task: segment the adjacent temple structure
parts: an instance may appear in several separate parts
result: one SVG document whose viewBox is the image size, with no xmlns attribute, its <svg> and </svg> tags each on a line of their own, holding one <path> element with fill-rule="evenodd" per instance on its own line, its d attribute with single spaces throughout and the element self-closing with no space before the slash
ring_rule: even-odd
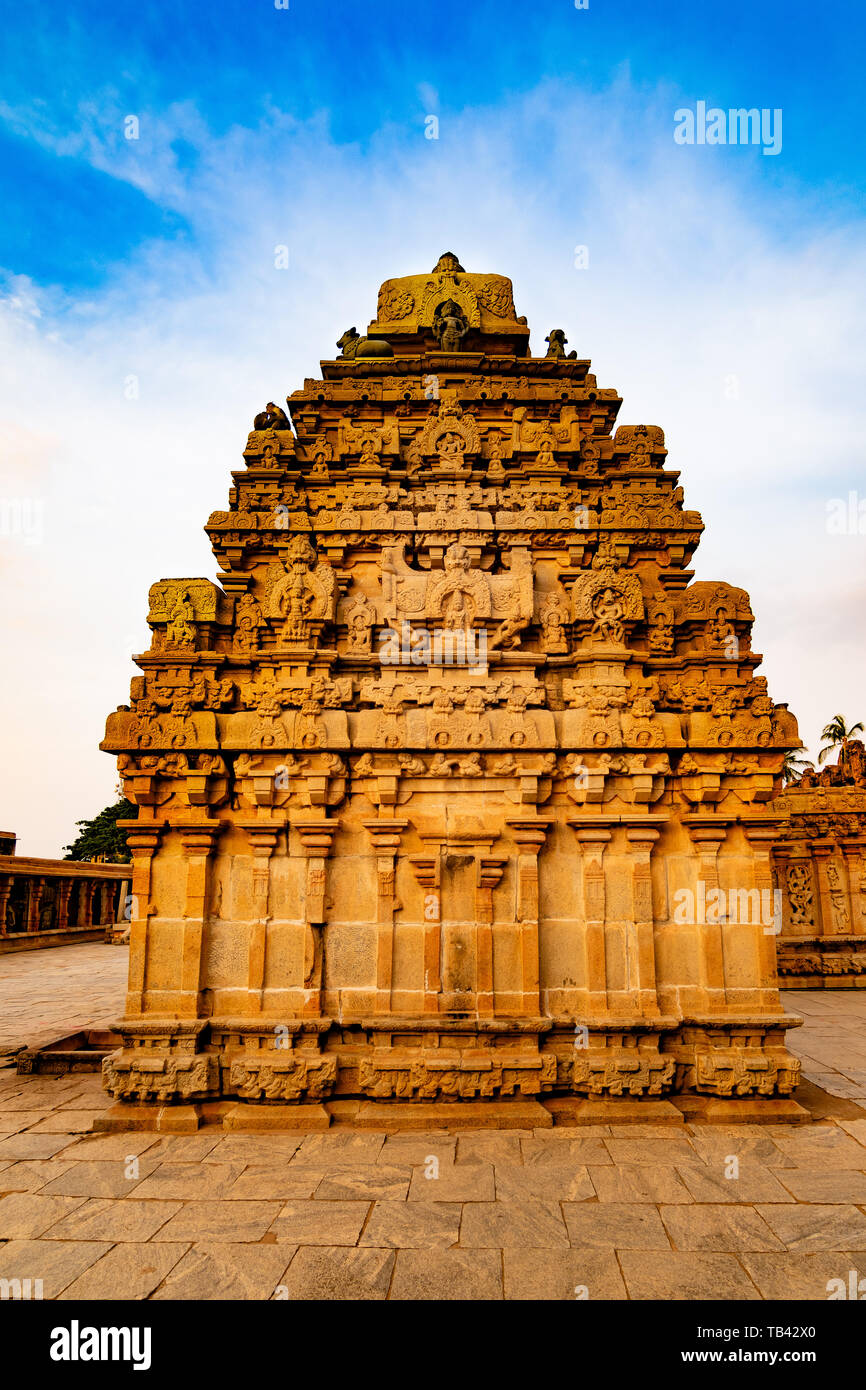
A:
<svg viewBox="0 0 866 1390">
<path fill-rule="evenodd" d="M 138 657 L 130 704 L 109 716 L 103 748 L 118 755 L 125 791 L 140 811 L 126 826 L 134 858 L 130 977 L 121 1047 L 104 1065 L 117 1121 L 161 1126 L 327 1124 L 335 1114 L 377 1124 L 485 1109 L 499 1123 L 545 1124 L 645 1102 L 651 1112 L 720 1113 L 791 1115 L 800 1064 L 787 1052 L 775 961 L 779 921 L 771 855 L 787 813 L 777 803 L 784 752 L 800 745 L 794 717 L 769 697 L 750 638 L 753 617 L 747 593 L 724 582 L 693 582 L 689 564 L 703 530 L 699 513 L 687 509 L 658 426 L 614 426 L 621 402 L 552 329 L 537 357 L 505 276 L 467 272 L 449 253 L 428 273 L 385 281 L 367 337 L 348 329 L 317 379 L 257 416 L 224 510 L 208 520 L 220 579 L 162 579 L 150 589 L 151 649 Z"/>
</svg>

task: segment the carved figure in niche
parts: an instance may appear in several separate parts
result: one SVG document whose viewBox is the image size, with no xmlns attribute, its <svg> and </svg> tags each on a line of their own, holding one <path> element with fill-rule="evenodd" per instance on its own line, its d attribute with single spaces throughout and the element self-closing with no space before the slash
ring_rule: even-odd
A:
<svg viewBox="0 0 866 1390">
<path fill-rule="evenodd" d="M 845 892 L 842 878 L 836 865 L 829 863 L 827 867 L 827 880 L 830 893 L 834 930 L 844 934 L 848 929 L 848 912 L 845 900 Z"/>
<path fill-rule="evenodd" d="M 787 871 L 787 884 L 792 926 L 814 928 L 813 888 L 811 866 L 807 863 L 795 863 L 789 864 Z"/>
<path fill-rule="evenodd" d="M 363 441 L 359 462 L 360 467 L 371 467 L 378 468 L 381 466 L 379 456 L 376 451 L 374 442 L 371 436 L 367 436 Z"/>
<path fill-rule="evenodd" d="M 669 653 L 674 650 L 674 614 L 672 609 L 665 605 L 659 604 L 651 610 L 648 631 L 648 638 L 650 650 L 659 654 Z"/>
<path fill-rule="evenodd" d="M 291 425 L 285 412 L 273 403 L 268 402 L 264 411 L 257 415 L 254 420 L 254 428 L 261 431 L 270 429 L 281 430 L 291 430 Z"/>
<path fill-rule="evenodd" d="M 486 608 L 489 598 L 487 583 L 481 572 L 471 569 L 471 557 L 466 547 L 459 543 L 455 543 L 447 548 L 444 559 L 445 576 L 433 584 L 429 602 L 434 612 L 441 616 L 445 627 L 450 630 L 469 629 L 476 614 Z"/>
<path fill-rule="evenodd" d="M 623 642 L 624 631 L 623 621 L 624 609 L 621 595 L 613 587 L 605 587 L 596 595 L 591 604 L 591 609 L 594 620 L 590 635 L 619 644 Z"/>
<path fill-rule="evenodd" d="M 347 651 L 356 655 L 365 655 L 371 653 L 372 643 L 372 630 L 376 615 L 372 606 L 363 595 L 358 595 L 347 610 L 346 619 L 348 632 L 347 639 Z"/>
<path fill-rule="evenodd" d="M 536 462 L 537 468 L 552 469 L 555 467 L 555 459 L 553 450 L 554 442 L 549 436 L 542 436 L 539 442 L 540 446 Z"/>
<path fill-rule="evenodd" d="M 502 459 L 503 440 L 500 434 L 495 432 L 490 436 L 487 475 L 489 479 L 496 481 L 503 479 L 505 471 Z"/>
<path fill-rule="evenodd" d="M 307 642 L 311 633 L 310 618 L 332 617 L 335 579 L 333 568 L 322 562 L 314 570 L 315 552 L 308 539 L 299 534 L 290 542 L 284 568 L 272 564 L 269 576 L 265 611 L 269 617 L 283 619 L 282 640 L 290 642 Z"/>
<path fill-rule="evenodd" d="M 541 644 L 544 651 L 553 654 L 563 654 L 568 652 L 568 644 L 564 625 L 568 618 L 568 614 L 563 602 L 555 593 L 551 593 L 540 609 L 541 628 Z"/>
<path fill-rule="evenodd" d="M 459 305 L 454 300 L 448 300 L 436 307 L 433 318 L 432 329 L 441 350 L 445 352 L 459 351 L 463 339 L 467 334 L 469 325 Z"/>
<path fill-rule="evenodd" d="M 260 605 L 251 593 L 245 593 L 239 599 L 236 608 L 234 642 L 235 647 L 239 652 L 248 653 L 255 651 L 258 645 L 258 632 L 263 623 Z"/>
<path fill-rule="evenodd" d="M 729 619 L 728 613 L 725 607 L 721 606 L 716 609 L 712 619 L 708 622 L 707 629 L 708 635 L 713 644 L 717 646 L 724 646 L 729 639 L 736 638 L 735 630 Z"/>
<path fill-rule="evenodd" d="M 181 588 L 171 612 L 166 631 L 166 645 L 179 647 L 192 645 L 195 637 L 194 620 L 194 610 L 188 592 Z"/>
<path fill-rule="evenodd" d="M 440 467 L 459 466 L 462 462 L 464 453 L 466 449 L 466 442 L 459 434 L 452 432 L 447 432 L 440 437 L 436 444 L 436 450 Z"/>
</svg>

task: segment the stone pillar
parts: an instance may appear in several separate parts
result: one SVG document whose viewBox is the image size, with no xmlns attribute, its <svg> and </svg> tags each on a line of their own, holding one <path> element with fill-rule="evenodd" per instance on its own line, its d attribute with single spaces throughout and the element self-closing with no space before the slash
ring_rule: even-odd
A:
<svg viewBox="0 0 866 1390">
<path fill-rule="evenodd" d="M 409 861 L 423 895 L 424 946 L 423 950 L 424 984 L 423 1013 L 438 1013 L 441 990 L 441 856 L 438 848 L 430 854 L 410 856 Z"/>
<path fill-rule="evenodd" d="M 162 826 L 141 824 L 137 820 L 117 822 L 126 833 L 128 846 L 132 855 L 132 899 L 130 921 L 130 948 L 126 1013 L 130 1016 L 140 1015 L 144 1009 L 144 991 L 148 920 L 153 910 L 150 904 L 152 860 L 159 844 Z M 86 881 L 79 880 L 78 919 L 81 926 L 83 901 L 85 897 Z"/>
<path fill-rule="evenodd" d="M 395 895 L 395 858 L 400 846 L 400 836 L 409 824 L 408 820 L 383 817 L 375 820 L 366 820 L 362 823 L 372 839 L 376 858 L 377 888 L 376 933 L 376 987 L 374 1011 L 378 1014 L 389 1013 L 391 1006 L 392 972 L 394 928 L 394 917 L 397 906 Z"/>
<path fill-rule="evenodd" d="M 6 918 L 7 914 L 7 909 L 13 880 L 11 874 L 4 874 L 0 876 L 0 936 L 4 937 L 8 935 Z"/>
<path fill-rule="evenodd" d="M 536 1017 L 540 1010 L 540 984 L 538 857 L 551 822 L 549 818 L 527 817 L 506 818 L 506 823 L 518 848 L 517 865 L 517 895 L 516 920 L 520 930 L 521 987 L 521 1012 Z"/>
<path fill-rule="evenodd" d="M 720 887 L 718 871 L 718 853 L 726 838 L 728 822 L 714 818 L 712 822 L 688 817 L 684 821 L 698 858 L 695 928 L 700 943 L 701 987 L 705 997 L 705 1007 L 710 1011 L 723 1008 L 726 1002 L 723 927 L 718 908 L 706 910 L 712 894 L 714 903 L 721 901 L 717 896 Z"/>
<path fill-rule="evenodd" d="M 252 1001 L 260 1012 L 264 1001 L 264 986 L 266 955 L 267 927 L 270 920 L 269 908 L 270 862 L 279 834 L 285 828 L 282 822 L 257 821 L 251 822 L 239 822 L 246 831 L 252 848 L 253 919 L 250 931 L 247 986 Z"/>
<path fill-rule="evenodd" d="M 96 885 L 94 880 L 82 878 L 79 882 L 79 889 L 77 913 L 77 926 L 85 930 L 92 925 L 92 903 Z"/>
<path fill-rule="evenodd" d="M 477 926 L 476 949 L 476 1005 L 479 1016 L 491 1016 L 495 1013 L 494 996 L 493 918 L 494 914 L 493 892 L 501 880 L 505 866 L 508 861 L 507 857 L 481 854 L 476 858 L 476 920 Z"/>
<path fill-rule="evenodd" d="M 28 905 L 26 923 L 26 929 L 28 933 L 38 932 L 39 927 L 39 913 L 45 886 L 45 878 L 35 876 L 30 879 Z"/>
<path fill-rule="evenodd" d="M 69 904 L 73 883 L 72 879 L 61 879 L 58 885 L 57 914 L 56 926 L 60 930 L 66 929 L 68 925 Z"/>
<path fill-rule="evenodd" d="M 777 928 L 780 924 L 775 918 L 775 903 L 772 872 L 771 849 L 779 834 L 778 821 L 766 821 L 759 818 L 741 817 L 752 852 L 754 883 L 759 892 L 761 907 L 758 924 L 752 928 L 756 937 L 759 968 L 756 1003 L 775 1012 L 782 1012 L 778 991 L 777 952 Z M 766 924 L 762 919 L 764 902 L 772 904 L 772 921 Z"/>
<path fill-rule="evenodd" d="M 654 928 L 651 873 L 651 852 L 661 832 L 655 826 L 632 826 L 627 827 L 626 834 L 632 865 L 632 909 L 633 921 L 628 927 L 628 987 L 640 1014 L 645 1017 L 657 1016 L 659 1012 L 656 983 Z"/>
<path fill-rule="evenodd" d="M 605 941 L 605 922 L 606 908 L 604 854 L 613 832 L 604 826 L 587 825 L 585 821 L 572 819 L 568 823 L 573 827 L 582 855 L 583 914 L 585 924 L 584 935 L 584 977 L 588 1012 L 602 1014 L 608 1009 Z"/>
<path fill-rule="evenodd" d="M 339 822 L 337 818 L 319 817 L 293 821 L 291 827 L 299 832 L 303 856 L 306 860 L 305 913 L 307 937 L 304 962 L 304 987 L 306 996 L 302 1011 L 304 1016 L 319 1016 L 322 1010 L 323 948 L 322 937 L 326 914 L 326 863 Z"/>
</svg>

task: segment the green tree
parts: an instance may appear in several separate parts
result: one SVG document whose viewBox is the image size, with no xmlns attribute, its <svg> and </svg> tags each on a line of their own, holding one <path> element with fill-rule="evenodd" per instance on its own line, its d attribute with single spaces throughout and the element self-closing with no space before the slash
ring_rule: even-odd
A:
<svg viewBox="0 0 866 1390">
<path fill-rule="evenodd" d="M 79 832 L 73 843 L 64 847 L 66 851 L 65 859 L 79 861 L 100 861 L 114 863 L 126 863 L 131 861 L 131 854 L 127 846 L 126 833 L 116 824 L 120 820 L 137 818 L 137 806 L 122 797 L 114 804 L 103 809 L 95 818 L 76 822 Z"/>
<path fill-rule="evenodd" d="M 798 750 L 790 750 L 785 755 L 781 769 L 783 783 L 787 785 L 798 780 L 804 771 L 808 769 L 813 769 L 813 763 L 796 755 Z"/>
<path fill-rule="evenodd" d="M 823 728 L 821 735 L 827 746 L 821 749 L 818 756 L 818 761 L 821 765 L 836 747 L 844 749 L 851 738 L 858 732 L 864 733 L 864 723 L 860 721 L 848 727 L 845 718 L 842 714 L 836 714 L 828 724 Z"/>
</svg>

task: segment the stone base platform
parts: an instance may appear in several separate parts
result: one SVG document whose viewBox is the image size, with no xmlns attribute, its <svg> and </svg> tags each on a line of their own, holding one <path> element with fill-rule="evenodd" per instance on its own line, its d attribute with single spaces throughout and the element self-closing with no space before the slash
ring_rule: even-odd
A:
<svg viewBox="0 0 866 1390">
<path fill-rule="evenodd" d="M 169 1133 L 195 1133 L 201 1128 L 232 1133 L 319 1132 L 331 1127 L 392 1133 L 478 1130 L 540 1130 L 561 1126 L 578 1128 L 599 1125 L 665 1125 L 675 1129 L 685 1124 L 746 1124 L 810 1123 L 811 1115 L 794 1100 L 762 1098 L 727 1099 L 678 1095 L 673 1101 L 616 1097 L 590 1099 L 578 1097 L 547 1097 L 540 1101 L 522 1099 L 473 1101 L 387 1102 L 339 1099 L 321 1103 L 276 1104 L 228 1101 L 185 1105 L 113 1104 L 99 1117 L 93 1128 L 99 1132 L 150 1131 Z"/>
</svg>

